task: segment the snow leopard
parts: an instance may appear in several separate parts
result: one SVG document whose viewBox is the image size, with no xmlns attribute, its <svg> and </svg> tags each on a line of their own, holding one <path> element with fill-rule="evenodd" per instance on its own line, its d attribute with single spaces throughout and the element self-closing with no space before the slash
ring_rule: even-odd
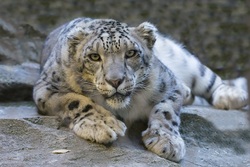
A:
<svg viewBox="0 0 250 167">
<path fill-rule="evenodd" d="M 145 21 L 136 27 L 111 19 L 77 18 L 61 26 L 50 33 L 45 41 L 41 56 L 41 74 L 33 88 L 33 98 L 40 114 L 47 115 L 57 115 L 77 136 L 90 141 L 104 144 L 113 142 L 120 136 L 124 136 L 128 127 L 136 120 L 147 120 L 147 128 L 142 133 L 142 141 L 147 149 L 164 158 L 177 162 L 183 159 L 186 151 L 184 141 L 179 131 L 181 109 L 183 105 L 191 103 L 194 95 L 205 98 L 210 104 L 219 109 L 239 109 L 247 105 L 247 92 L 241 89 L 224 83 L 222 79 L 209 68 L 200 62 L 197 57 L 190 53 L 180 44 L 159 32 L 155 25 Z"/>
</svg>

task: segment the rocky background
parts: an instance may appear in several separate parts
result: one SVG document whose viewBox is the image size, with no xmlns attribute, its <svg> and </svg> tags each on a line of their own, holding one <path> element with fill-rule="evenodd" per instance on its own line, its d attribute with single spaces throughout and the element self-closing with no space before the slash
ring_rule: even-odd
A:
<svg viewBox="0 0 250 167">
<path fill-rule="evenodd" d="M 18 99 L 30 99 L 32 85 L 36 79 L 39 68 L 38 64 L 33 64 L 39 62 L 39 54 L 41 50 L 43 42 L 47 34 L 56 27 L 64 23 L 77 17 L 112 18 L 136 26 L 144 21 L 149 21 L 155 24 L 161 32 L 180 42 L 192 53 L 196 55 L 200 58 L 202 62 L 227 79 L 244 75 L 249 68 L 250 32 L 250 1 L 246 0 L 193 0 L 188 1 L 178 0 L 174 1 L 168 0 L 146 0 L 142 1 L 130 0 L 119 1 L 113 0 L 66 0 L 62 1 L 54 0 L 17 0 L 1 0 L 0 7 L 0 101 L 6 101 Z M 7 97 L 8 92 L 16 92 Z"/>
</svg>

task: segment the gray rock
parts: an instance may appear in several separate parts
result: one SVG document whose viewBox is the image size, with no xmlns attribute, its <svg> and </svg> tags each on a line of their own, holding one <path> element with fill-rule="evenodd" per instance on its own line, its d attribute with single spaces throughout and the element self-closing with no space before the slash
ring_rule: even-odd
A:
<svg viewBox="0 0 250 167">
<path fill-rule="evenodd" d="M 11 66 L 5 65 L 0 65 L 0 101 L 23 101 L 32 100 L 32 92 L 33 86 L 37 79 L 38 79 L 39 73 L 39 65 L 34 63 L 22 63 L 24 64 Z"/>
<path fill-rule="evenodd" d="M 162 166 L 169 166 L 173 167 L 179 165 L 159 157 L 156 155 L 144 149 L 135 149 L 138 147 L 124 143 L 120 144 L 118 141 L 112 145 L 102 145 L 89 142 L 81 139 L 76 136 L 70 131 L 66 129 L 57 130 L 58 123 L 55 117 L 30 117 L 27 115 L 25 116 L 30 118 L 18 119 L 0 119 L 0 137 L 1 141 L 0 154 L 0 166 L 4 166 L 8 167 L 13 166 L 42 166 L 46 167 L 59 166 L 61 167 L 66 166 L 120 166 L 153 166 L 157 167 Z M 64 154 L 53 154 L 52 151 L 59 149 L 66 149 L 71 151 Z M 5 107 L 6 112 L 8 107 Z"/>
<path fill-rule="evenodd" d="M 34 29 L 35 28 L 28 24 L 18 24 L 14 22 L 9 21 L 5 21 L 8 19 L 2 19 L 4 18 L 0 17 L 0 64 L 4 64 L 13 65 L 20 64 L 26 62 L 34 62 L 38 63 L 40 59 L 39 58 L 39 54 L 41 50 L 42 46 L 43 43 L 46 36 L 39 31 Z"/>
<path fill-rule="evenodd" d="M 154 166 L 158 167 L 163 166 L 189 166 L 187 167 L 198 166 L 211 167 L 218 166 L 225 167 L 246 166 L 250 166 L 250 125 L 247 119 L 247 112 L 232 110 L 226 111 L 205 107 L 191 106 L 183 108 L 181 131 L 187 147 L 187 153 L 183 161 L 179 164 L 168 161 L 146 150 L 141 144 L 140 133 L 142 129 L 138 128 L 142 124 L 137 122 L 136 126 L 128 131 L 126 137 L 121 137 L 111 145 L 102 145 L 89 142 L 79 138 L 72 133 L 69 129 L 63 128 L 58 129 L 59 122 L 56 117 L 40 116 L 37 114 L 33 103 L 13 103 L 3 104 L 0 104 L 0 138 L 1 142 L 0 151 L 0 166 L 6 167 L 19 166 L 28 166 L 32 167 L 39 166 L 60 166 L 64 167 L 69 166 L 120 166 Z M 52 150 L 66 149 L 71 151 L 63 154 L 53 154 Z"/>
</svg>

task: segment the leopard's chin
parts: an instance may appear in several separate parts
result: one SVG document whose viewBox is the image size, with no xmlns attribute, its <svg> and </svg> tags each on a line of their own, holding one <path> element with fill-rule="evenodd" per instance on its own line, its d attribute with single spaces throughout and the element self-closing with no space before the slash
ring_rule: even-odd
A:
<svg viewBox="0 0 250 167">
<path fill-rule="evenodd" d="M 117 93 L 115 94 L 110 97 L 106 98 L 106 102 L 111 108 L 115 109 L 119 109 L 126 108 L 130 103 L 130 96 L 128 95 L 124 95 Z"/>
</svg>

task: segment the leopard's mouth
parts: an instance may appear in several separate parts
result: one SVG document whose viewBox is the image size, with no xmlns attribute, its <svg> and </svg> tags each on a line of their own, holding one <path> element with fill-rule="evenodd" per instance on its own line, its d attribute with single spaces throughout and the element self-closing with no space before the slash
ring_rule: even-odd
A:
<svg viewBox="0 0 250 167">
<path fill-rule="evenodd" d="M 107 96 L 104 98 L 109 99 L 115 98 L 118 99 L 122 99 L 127 97 L 131 95 L 131 92 L 127 92 L 126 94 L 122 94 L 122 93 L 117 92 L 115 93 L 110 96 Z"/>
<path fill-rule="evenodd" d="M 111 108 L 118 109 L 126 107 L 129 105 L 131 92 L 125 93 L 127 94 L 122 94 L 118 92 L 114 93 L 113 95 L 106 97 L 106 101 L 107 103 Z"/>
</svg>

